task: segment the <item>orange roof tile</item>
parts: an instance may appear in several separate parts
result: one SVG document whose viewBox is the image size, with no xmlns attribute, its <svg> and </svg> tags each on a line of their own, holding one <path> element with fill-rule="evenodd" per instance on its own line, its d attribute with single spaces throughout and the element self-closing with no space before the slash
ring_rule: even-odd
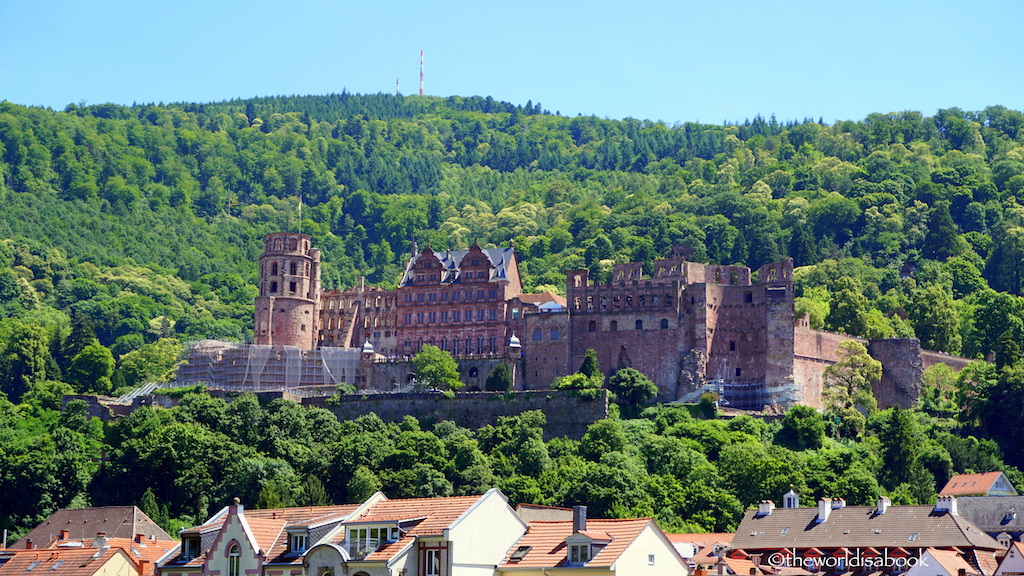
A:
<svg viewBox="0 0 1024 576">
<path fill-rule="evenodd" d="M 113 538 L 107 537 L 104 545 L 113 548 L 121 548 L 126 552 L 137 562 L 141 560 L 150 562 L 146 574 L 153 574 L 153 564 L 168 552 L 178 546 L 179 542 L 174 540 L 143 539 L 138 543 L 134 538 Z M 64 540 L 56 539 L 46 549 L 66 550 L 71 549 L 96 549 L 96 539 L 91 537 L 86 539 Z"/>
<path fill-rule="evenodd" d="M 52 549 L 4 550 L 2 557 L 10 557 L 10 560 L 0 564 L 0 576 L 20 575 L 30 574 L 29 567 L 34 572 L 46 574 L 50 576 L 91 576 L 117 555 L 123 555 L 130 559 L 126 552 L 120 548 L 93 549 L 88 547 L 77 549 Z"/>
<path fill-rule="evenodd" d="M 348 524 L 359 523 L 393 523 L 418 520 L 397 542 L 384 545 L 366 557 L 364 561 L 386 561 L 406 547 L 414 536 L 438 535 L 451 525 L 474 504 L 480 500 L 483 496 L 463 496 L 458 497 L 384 500 L 372 506 L 364 515 L 351 520 Z"/>
<path fill-rule="evenodd" d="M 537 521 L 529 523 L 527 532 L 512 548 L 502 563 L 502 567 L 556 567 L 564 565 L 567 558 L 565 540 L 573 534 L 573 521 Z M 588 562 L 586 566 L 611 566 L 627 547 L 634 541 L 641 531 L 653 522 L 650 518 L 615 520 L 587 519 L 588 532 L 604 533 L 612 539 Z M 520 547 L 530 547 L 529 551 L 517 562 L 510 562 L 509 557 Z"/>
<path fill-rule="evenodd" d="M 967 474 L 955 475 L 951 478 L 940 492 L 940 495 L 950 495 L 955 496 L 977 494 L 984 494 L 988 492 L 996 481 L 1002 474 L 1002 472 L 987 472 L 989 473 Z"/>
<path fill-rule="evenodd" d="M 953 575 L 958 574 L 961 569 L 965 570 L 965 574 L 974 574 L 979 573 L 965 559 L 955 552 L 947 550 L 941 550 L 930 548 L 926 551 L 931 554 L 939 564 L 948 574 Z"/>
</svg>

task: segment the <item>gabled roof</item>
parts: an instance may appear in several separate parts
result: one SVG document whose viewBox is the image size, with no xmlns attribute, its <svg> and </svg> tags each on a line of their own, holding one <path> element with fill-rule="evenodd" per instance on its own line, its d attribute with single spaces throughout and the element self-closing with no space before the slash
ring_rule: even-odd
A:
<svg viewBox="0 0 1024 576">
<path fill-rule="evenodd" d="M 131 576 L 138 573 L 138 562 L 130 557 L 123 549 L 115 547 L 101 549 L 84 548 L 55 550 L 51 549 L 7 550 L 0 551 L 0 576 L 43 574 L 50 576 L 92 576 L 108 562 L 116 556 L 121 555 L 133 563 L 134 571 L 120 576 Z"/>
<path fill-rule="evenodd" d="M 929 548 L 926 553 L 931 555 L 947 574 L 953 576 L 959 574 L 959 570 L 964 570 L 966 574 L 979 574 L 978 570 L 973 567 L 962 557 L 954 551 L 948 550 L 938 550 L 933 548 Z"/>
<path fill-rule="evenodd" d="M 508 267 L 514 262 L 514 251 L 513 247 L 499 248 L 481 248 L 475 247 L 483 253 L 492 269 L 488 281 L 507 280 L 508 276 Z M 442 268 L 441 283 L 446 284 L 461 282 L 460 269 L 463 258 L 469 254 L 473 249 L 468 250 L 462 250 L 441 252 L 425 249 L 434 255 L 440 263 Z M 414 266 L 422 255 L 421 253 L 410 258 L 407 264 L 405 272 L 399 284 L 400 287 L 412 284 L 415 277 Z"/>
<path fill-rule="evenodd" d="M 402 524 L 406 531 L 398 541 L 382 546 L 367 556 L 364 560 L 370 562 L 388 561 L 408 546 L 419 536 L 433 536 L 442 535 L 445 529 L 451 528 L 455 522 L 475 504 L 487 495 L 479 496 L 463 496 L 457 497 L 384 500 L 373 505 L 361 516 L 351 520 L 345 525 L 362 524 Z"/>
<path fill-rule="evenodd" d="M 61 530 L 67 530 L 69 539 L 92 539 L 101 531 L 109 537 L 132 538 L 141 533 L 148 539 L 152 537 L 159 540 L 172 540 L 172 538 L 136 506 L 113 506 L 76 509 L 64 509 L 58 510 L 10 547 L 14 549 L 24 549 L 28 540 L 32 541 L 35 546 L 44 545 L 59 537 Z"/>
<path fill-rule="evenodd" d="M 993 535 L 1002 532 L 1024 532 L 1024 496 L 969 496 L 971 497 L 957 497 L 957 504 L 959 513 L 983 530 Z"/>
<path fill-rule="evenodd" d="M 144 539 L 140 541 L 130 538 L 107 538 L 102 541 L 92 538 L 91 539 L 61 540 L 54 540 L 46 549 L 55 549 L 63 551 L 72 550 L 91 549 L 94 553 L 98 547 L 122 548 L 135 562 L 144 561 L 150 562 L 145 573 L 152 574 L 155 563 L 166 554 L 178 546 L 180 542 L 172 540 L 152 540 Z"/>
<path fill-rule="evenodd" d="M 525 303 L 540 306 L 544 304 L 556 304 L 564 308 L 567 307 L 567 302 L 566 297 L 555 294 L 549 291 L 546 291 L 542 293 L 520 294 L 520 300 Z"/>
<path fill-rule="evenodd" d="M 951 495 L 955 496 L 978 495 L 987 494 L 992 488 L 996 481 L 1003 477 L 1007 484 L 1012 486 L 1003 473 L 998 471 L 994 472 L 971 474 L 964 474 L 954 475 L 946 484 L 940 492 L 940 495 Z"/>
<path fill-rule="evenodd" d="M 817 508 L 776 508 L 769 515 L 757 516 L 757 510 L 746 511 L 731 544 L 733 548 L 746 550 L 792 548 L 873 547 L 877 548 L 912 547 L 977 547 L 994 550 L 1003 548 L 994 539 L 984 533 L 964 517 L 943 512 L 935 512 L 933 507 L 928 505 L 906 506 L 891 506 L 880 515 L 875 506 L 849 506 L 832 510 L 826 521 L 817 523 Z"/>
<path fill-rule="evenodd" d="M 526 534 L 513 546 L 501 564 L 501 568 L 528 567 L 550 568 L 563 566 L 567 559 L 566 539 L 573 535 L 573 521 L 536 521 L 529 523 Z M 587 519 L 587 531 L 606 534 L 610 539 L 609 543 L 599 550 L 586 565 L 590 567 L 595 566 L 611 566 L 644 529 L 653 524 L 653 520 L 649 518 L 615 520 Z M 530 547 L 519 561 L 510 561 L 511 556 L 524 547 Z"/>
<path fill-rule="evenodd" d="M 253 510 L 245 512 L 246 519 L 260 544 L 260 548 L 266 552 L 267 563 L 283 563 L 296 564 L 301 563 L 301 555 L 288 553 L 289 529 L 303 528 L 308 529 L 307 549 L 316 544 L 333 527 L 345 519 L 358 508 L 358 503 L 334 506 L 304 507 Z M 272 539 L 267 538 L 273 529 L 272 522 L 283 522 L 282 528 L 276 532 Z"/>
</svg>

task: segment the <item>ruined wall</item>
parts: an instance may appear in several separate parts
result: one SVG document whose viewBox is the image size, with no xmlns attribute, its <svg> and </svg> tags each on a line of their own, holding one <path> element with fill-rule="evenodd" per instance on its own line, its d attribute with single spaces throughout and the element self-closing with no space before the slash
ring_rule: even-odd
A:
<svg viewBox="0 0 1024 576">
<path fill-rule="evenodd" d="M 921 380 L 923 369 L 920 344 L 916 338 L 893 339 L 872 340 L 868 345 L 868 351 L 872 357 L 882 363 L 882 379 L 871 386 L 880 410 L 897 405 L 908 409 L 916 402 L 920 394 Z"/>
<path fill-rule="evenodd" d="M 366 377 L 366 385 L 359 388 L 383 391 L 400 390 L 413 382 L 416 368 L 411 359 L 399 359 L 377 362 L 365 362 L 361 364 L 361 369 Z M 495 355 L 487 355 L 475 357 L 460 357 L 456 358 L 460 374 L 460 379 L 465 385 L 465 391 L 483 390 L 487 378 L 491 371 L 500 363 L 510 363 L 514 360 L 510 357 Z M 517 381 L 521 381 L 522 368 L 522 361 L 518 361 L 515 369 Z"/>
<path fill-rule="evenodd" d="M 972 360 L 968 358 L 953 356 L 943 353 L 922 350 L 921 355 L 922 363 L 924 371 L 934 364 L 944 364 L 958 372 L 967 366 Z"/>
<path fill-rule="evenodd" d="M 683 336 L 679 307 L 682 287 L 678 279 L 640 279 L 640 264 L 616 266 L 612 276 L 620 279 L 606 284 L 590 284 L 587 271 L 571 271 L 567 275 L 571 343 L 568 370 L 574 370 L 581 365 L 587 349 L 594 349 L 597 353 L 600 369 L 607 377 L 623 368 L 631 367 L 640 371 L 658 385 L 658 400 L 675 400 L 680 366 L 678 343 Z"/>
<path fill-rule="evenodd" d="M 547 417 L 545 438 L 565 436 L 580 439 L 590 424 L 607 417 L 608 402 L 606 393 L 593 400 L 581 400 L 564 391 L 541 391 L 517 392 L 512 394 L 483 392 L 457 393 L 455 399 L 447 399 L 437 393 L 409 394 L 352 395 L 333 398 L 305 398 L 302 405 L 320 407 L 332 411 L 339 420 L 351 420 L 372 412 L 387 422 L 400 422 L 406 414 L 415 416 L 427 427 L 433 423 L 448 419 L 473 430 L 491 424 L 496 424 L 499 417 L 513 415 L 530 410 L 542 410 Z"/>
<path fill-rule="evenodd" d="M 851 336 L 819 331 L 810 329 L 805 320 L 800 320 L 794 328 L 793 375 L 794 385 L 800 389 L 802 404 L 822 409 L 823 371 L 838 360 L 836 349 L 839 343 L 846 340 L 856 340 L 866 345 L 865 341 Z"/>
<path fill-rule="evenodd" d="M 524 314 L 522 331 L 518 333 L 521 340 L 522 348 L 523 381 L 527 383 L 526 387 L 530 389 L 549 389 L 554 379 L 573 372 L 577 368 L 569 365 L 570 322 L 568 311 L 560 312 L 544 312 Z"/>
</svg>

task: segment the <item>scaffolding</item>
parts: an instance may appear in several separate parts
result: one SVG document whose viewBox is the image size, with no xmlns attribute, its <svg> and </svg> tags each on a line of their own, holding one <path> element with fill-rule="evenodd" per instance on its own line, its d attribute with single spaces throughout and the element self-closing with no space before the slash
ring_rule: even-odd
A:
<svg viewBox="0 0 1024 576">
<path fill-rule="evenodd" d="M 203 384 L 212 389 L 245 392 L 283 391 L 304 396 L 304 389 L 329 387 L 333 388 L 342 383 L 355 384 L 361 355 L 360 349 L 334 347 L 315 350 L 302 350 L 296 347 L 241 344 L 211 340 L 204 340 L 188 344 L 184 353 L 185 364 L 179 367 L 175 381 L 177 385 Z"/>
</svg>

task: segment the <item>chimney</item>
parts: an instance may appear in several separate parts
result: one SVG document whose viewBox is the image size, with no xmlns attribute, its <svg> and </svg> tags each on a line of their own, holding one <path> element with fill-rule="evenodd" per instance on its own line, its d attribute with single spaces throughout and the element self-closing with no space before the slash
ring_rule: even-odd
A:
<svg viewBox="0 0 1024 576">
<path fill-rule="evenodd" d="M 242 505 L 239 498 L 236 496 L 233 500 L 233 506 L 234 504 L 236 514 L 242 515 L 244 511 L 244 505 Z"/>
<path fill-rule="evenodd" d="M 145 535 L 140 533 L 141 534 L 136 534 L 134 539 L 136 543 L 143 543 L 145 539 Z"/>
<path fill-rule="evenodd" d="M 891 505 L 891 500 L 887 497 L 883 496 L 878 499 L 876 514 L 884 514 Z"/>
<path fill-rule="evenodd" d="M 818 512 L 816 522 L 821 523 L 827 520 L 832 509 L 832 498 L 821 498 L 818 503 Z"/>
<path fill-rule="evenodd" d="M 107 545 L 106 536 L 106 532 L 97 532 L 93 545 L 93 547 L 98 548 L 106 547 Z"/>
<path fill-rule="evenodd" d="M 146 575 L 151 573 L 149 566 L 150 560 L 139 559 L 139 575 Z"/>
<path fill-rule="evenodd" d="M 59 540 L 67 540 L 69 537 L 69 531 L 67 530 L 60 530 L 59 535 Z"/>
<path fill-rule="evenodd" d="M 958 509 L 956 499 L 954 496 L 945 496 L 939 495 L 934 510 L 935 513 L 945 512 L 949 512 L 950 515 L 958 515 Z"/>
<path fill-rule="evenodd" d="M 771 514 L 775 507 L 774 502 L 770 500 L 762 500 L 759 504 L 757 516 L 766 516 Z"/>
<path fill-rule="evenodd" d="M 751 567 L 749 570 L 749 572 L 750 576 L 756 576 L 757 574 L 757 568 L 755 567 Z"/>
<path fill-rule="evenodd" d="M 838 509 L 845 507 L 846 501 L 842 498 L 833 498 L 831 507 L 833 510 Z"/>
<path fill-rule="evenodd" d="M 573 534 L 587 530 L 587 506 L 578 505 L 573 507 Z"/>
<path fill-rule="evenodd" d="M 31 539 L 27 539 L 29 540 L 26 540 L 26 546 L 25 544 L 26 549 L 34 549 L 34 545 Z"/>
</svg>

